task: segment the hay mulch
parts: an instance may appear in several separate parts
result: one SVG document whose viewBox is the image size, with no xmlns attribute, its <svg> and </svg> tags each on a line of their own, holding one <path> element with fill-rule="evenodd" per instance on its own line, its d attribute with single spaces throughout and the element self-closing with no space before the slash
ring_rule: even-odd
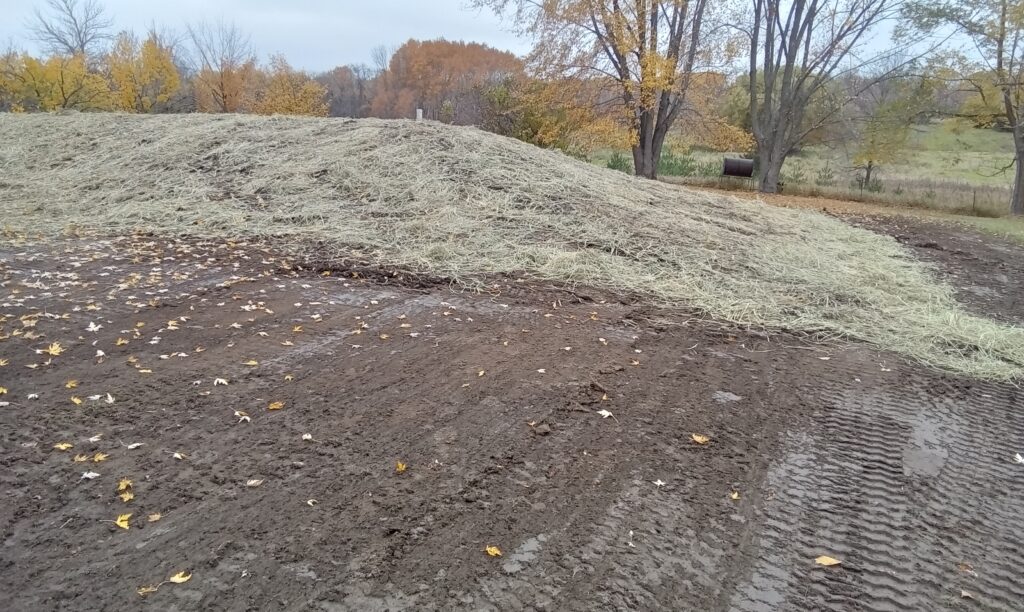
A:
<svg viewBox="0 0 1024 612">
<path fill-rule="evenodd" d="M 524 273 L 536 278 L 640 294 L 660 305 L 690 307 L 736 323 L 862 340 L 941 368 L 986 379 L 1011 380 L 1024 373 L 1024 330 L 969 314 L 956 301 L 952 290 L 892 239 L 811 211 L 774 208 L 726 196 L 637 179 L 476 129 L 403 121 L 200 115 L 144 116 L 74 113 L 57 115 L 0 115 L 0 207 L 5 225 L 13 230 L 55 233 L 72 228 L 113 234 L 142 230 L 160 234 L 267 239 L 298 254 L 315 248 L 332 257 L 359 256 L 472 285 L 490 273 Z"/>
</svg>

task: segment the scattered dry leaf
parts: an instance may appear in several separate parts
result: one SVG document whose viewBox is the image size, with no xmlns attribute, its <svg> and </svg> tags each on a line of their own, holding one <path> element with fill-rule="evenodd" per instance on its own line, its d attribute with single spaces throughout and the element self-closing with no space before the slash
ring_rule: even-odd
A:
<svg viewBox="0 0 1024 612">
<path fill-rule="evenodd" d="M 255 359 L 251 359 L 242 363 L 244 364 L 242 365 L 253 366 L 257 366 L 259 365 L 258 361 L 254 360 Z"/>
<path fill-rule="evenodd" d="M 79 381 L 72 379 L 73 380 L 68 380 L 65 384 L 65 388 L 69 389 L 73 389 L 77 387 L 79 385 Z"/>
<path fill-rule="evenodd" d="M 492 557 L 498 557 L 502 556 L 502 552 L 499 547 L 493 546 L 487 546 L 485 550 L 488 555 Z"/>
<path fill-rule="evenodd" d="M 115 525 L 122 529 L 127 530 L 129 529 L 129 520 L 133 514 L 130 513 L 119 515 L 117 519 L 114 521 Z"/>
<path fill-rule="evenodd" d="M 406 471 L 408 466 L 404 463 L 400 461 L 399 460 L 396 464 L 396 472 L 397 474 L 401 474 L 405 472 Z"/>
<path fill-rule="evenodd" d="M 143 586 L 136 590 L 137 594 L 143 597 L 147 595 L 158 591 L 159 586 Z"/>
<path fill-rule="evenodd" d="M 89 460 L 89 456 L 86 454 L 78 454 L 73 457 L 73 462 L 81 463 L 82 462 L 86 462 Z"/>
<path fill-rule="evenodd" d="M 126 503 L 134 499 L 134 494 L 131 490 L 127 490 L 118 494 L 122 501 Z"/>
<path fill-rule="evenodd" d="M 708 436 L 694 433 L 695 434 L 691 434 L 691 438 L 695 443 L 703 445 L 709 443 L 710 439 Z"/>
<path fill-rule="evenodd" d="M 59 356 L 64 350 L 60 343 L 56 342 L 50 344 L 47 348 L 40 352 L 47 354 L 51 356 Z"/>
<path fill-rule="evenodd" d="M 184 570 L 168 578 L 169 582 L 178 584 L 187 582 L 192 577 L 192 573 L 186 573 Z"/>
<path fill-rule="evenodd" d="M 825 567 L 833 566 L 841 564 L 841 561 L 832 557 L 823 555 L 816 558 L 815 561 L 818 565 L 827 566 Z"/>
<path fill-rule="evenodd" d="M 108 459 L 110 455 L 100 452 L 96 452 L 92 458 L 92 462 L 102 462 Z"/>
<path fill-rule="evenodd" d="M 162 517 L 162 514 L 158 513 L 149 514 L 147 518 L 148 522 L 155 522 L 159 521 Z"/>
<path fill-rule="evenodd" d="M 73 395 L 70 399 L 73 403 L 77 405 L 82 405 L 83 401 L 80 397 L 74 396 Z"/>
<path fill-rule="evenodd" d="M 273 401 L 268 406 L 268 410 L 279 410 L 284 409 L 285 403 L 280 401 Z"/>
<path fill-rule="evenodd" d="M 64 451 L 73 448 L 73 444 L 66 442 L 62 442 L 55 444 L 53 448 L 57 450 Z"/>
<path fill-rule="evenodd" d="M 739 492 L 733 491 L 730 495 L 730 499 L 734 501 L 739 500 L 740 496 Z"/>
<path fill-rule="evenodd" d="M 259 479 L 251 479 L 246 482 L 246 486 L 250 488 L 255 488 L 261 486 L 265 480 Z"/>
<path fill-rule="evenodd" d="M 132 487 L 133 483 L 130 479 L 126 478 L 121 478 L 118 483 L 117 491 L 120 492 L 126 491 Z"/>
</svg>

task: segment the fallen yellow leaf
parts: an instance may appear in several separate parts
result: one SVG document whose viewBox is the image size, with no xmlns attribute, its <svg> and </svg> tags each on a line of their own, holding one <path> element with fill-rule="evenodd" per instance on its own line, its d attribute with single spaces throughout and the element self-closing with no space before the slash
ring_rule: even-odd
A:
<svg viewBox="0 0 1024 612">
<path fill-rule="evenodd" d="M 731 499 L 735 501 L 740 499 L 740 494 L 735 491 L 731 493 L 730 498 Z"/>
<path fill-rule="evenodd" d="M 302 325 L 297 325 L 295 326 L 294 326 L 292 331 L 295 333 L 300 333 L 304 330 Z"/>
<path fill-rule="evenodd" d="M 109 456 L 110 455 L 100 452 L 98 452 L 94 454 L 93 459 L 92 457 L 93 462 L 101 462 L 106 460 Z"/>
<path fill-rule="evenodd" d="M 8 366 L 9 362 L 7 359 L 4 359 L 0 358 L 0 367 Z"/>
<path fill-rule="evenodd" d="M 136 592 L 141 596 L 145 596 L 152 593 L 157 592 L 160 586 L 144 586 L 139 588 Z"/>
<path fill-rule="evenodd" d="M 64 350 L 58 341 L 50 344 L 47 348 L 41 351 L 52 356 L 57 356 L 61 354 Z"/>
<path fill-rule="evenodd" d="M 133 483 L 130 479 L 126 478 L 119 479 L 117 491 L 120 492 L 126 491 L 132 487 Z"/>
<path fill-rule="evenodd" d="M 134 495 L 131 490 L 127 490 L 122 492 L 118 495 L 122 501 L 126 503 L 134 499 Z"/>
<path fill-rule="evenodd" d="M 68 380 L 65 384 L 65 388 L 69 389 L 73 389 L 77 387 L 79 385 L 79 381 L 72 379 L 73 380 Z"/>
<path fill-rule="evenodd" d="M 117 520 L 113 522 L 120 528 L 127 530 L 129 529 L 129 520 L 133 514 L 130 513 L 118 515 Z"/>
<path fill-rule="evenodd" d="M 8 393 L 8 389 L 5 387 L 0 386 L 0 395 L 4 395 Z"/>
<path fill-rule="evenodd" d="M 691 438 L 695 443 L 703 445 L 709 443 L 710 439 L 708 436 L 703 435 L 694 433 L 695 434 L 691 434 Z"/>
<path fill-rule="evenodd" d="M 70 399 L 73 403 L 77 405 L 82 405 L 83 401 L 80 397 L 74 396 L 73 395 Z"/>
<path fill-rule="evenodd" d="M 130 342 L 128 340 L 122 337 L 119 337 L 115 342 L 116 347 L 117 346 L 121 346 L 126 345 Z"/>
<path fill-rule="evenodd" d="M 257 366 L 259 365 L 258 361 L 250 359 L 250 360 L 243 362 L 243 365 L 252 366 Z"/>
<path fill-rule="evenodd" d="M 73 462 L 85 462 L 89 460 L 89 456 L 85 454 L 79 454 L 74 457 L 73 458 Z"/>
<path fill-rule="evenodd" d="M 820 556 L 815 559 L 815 561 L 818 565 L 827 566 L 833 566 L 841 564 L 841 561 L 832 557 L 828 556 Z"/>
<path fill-rule="evenodd" d="M 284 376 L 284 380 L 287 382 L 290 382 L 294 380 L 294 379 L 293 375 L 289 374 L 288 374 Z"/>
<path fill-rule="evenodd" d="M 71 448 L 73 448 L 73 444 L 66 442 L 62 442 L 55 444 L 53 448 L 61 451 L 65 451 Z"/>
<path fill-rule="evenodd" d="M 399 460 L 396 464 L 396 473 L 399 474 L 405 472 L 408 466 L 404 463 L 400 461 Z"/>
<path fill-rule="evenodd" d="M 192 576 L 192 574 L 183 571 L 174 575 L 169 578 L 169 582 L 178 584 L 187 582 Z"/>
<path fill-rule="evenodd" d="M 498 557 L 502 556 L 502 552 L 498 547 L 494 546 L 487 546 L 485 550 L 489 556 L 494 557 Z"/>
<path fill-rule="evenodd" d="M 158 513 L 149 514 L 147 518 L 148 522 L 155 522 L 159 521 L 162 517 L 162 514 Z"/>
<path fill-rule="evenodd" d="M 268 410 L 279 410 L 285 407 L 285 403 L 280 401 L 273 401 L 268 406 Z"/>
</svg>

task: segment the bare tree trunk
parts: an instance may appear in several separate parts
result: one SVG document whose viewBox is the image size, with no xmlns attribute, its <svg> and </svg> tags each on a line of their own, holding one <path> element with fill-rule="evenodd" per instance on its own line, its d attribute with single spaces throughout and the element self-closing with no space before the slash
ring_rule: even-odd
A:
<svg viewBox="0 0 1024 612">
<path fill-rule="evenodd" d="M 1015 138 L 1016 157 L 1014 186 L 1012 191 L 1010 211 L 1012 215 L 1017 216 L 1024 215 L 1024 163 L 1021 162 L 1024 160 L 1024 139 L 1019 140 Z"/>
<path fill-rule="evenodd" d="M 763 193 L 777 193 L 779 190 L 779 184 L 782 168 L 785 161 L 785 156 L 778 146 L 765 147 L 758 152 L 759 180 L 759 191 Z"/>
<path fill-rule="evenodd" d="M 636 176 L 652 179 L 657 179 L 657 159 L 653 153 L 652 147 L 646 147 L 641 144 L 633 147 L 634 169 Z"/>
<path fill-rule="evenodd" d="M 872 173 L 874 168 L 873 161 L 868 161 L 866 168 L 863 188 L 868 189 L 871 183 Z"/>
</svg>

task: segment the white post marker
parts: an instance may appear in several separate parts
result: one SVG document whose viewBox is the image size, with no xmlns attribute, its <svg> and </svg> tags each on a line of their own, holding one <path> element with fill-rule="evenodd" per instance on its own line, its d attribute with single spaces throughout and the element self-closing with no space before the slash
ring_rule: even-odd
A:
<svg viewBox="0 0 1024 612">
<path fill-rule="evenodd" d="M 422 121 L 423 119 L 423 109 L 421 108 L 417 108 L 416 111 L 416 121 Z"/>
</svg>

